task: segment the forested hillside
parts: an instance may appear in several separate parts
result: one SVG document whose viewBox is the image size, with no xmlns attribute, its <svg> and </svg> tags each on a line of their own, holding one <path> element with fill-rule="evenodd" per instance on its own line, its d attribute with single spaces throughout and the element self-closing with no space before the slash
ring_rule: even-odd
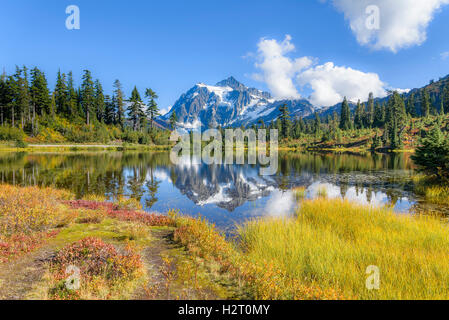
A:
<svg viewBox="0 0 449 320">
<path fill-rule="evenodd" d="M 55 89 L 51 90 L 48 85 L 47 76 L 37 67 L 30 70 L 25 67 L 16 67 L 15 74 L 7 75 L 4 71 L 0 78 L 0 140 L 24 142 L 50 142 L 59 143 L 66 142 L 83 143 L 96 142 L 107 143 L 116 141 L 145 144 L 168 144 L 168 133 L 158 128 L 154 121 L 159 113 L 157 102 L 158 95 L 150 88 L 146 89 L 143 98 L 135 86 L 129 96 L 123 91 L 121 82 L 117 80 L 113 83 L 114 90 L 112 95 L 105 94 L 100 80 L 94 78 L 90 70 L 85 70 L 79 86 L 75 85 L 72 72 L 65 73 L 57 72 Z"/>
<path fill-rule="evenodd" d="M 0 141 L 15 141 L 19 145 L 30 143 L 109 143 L 113 142 L 149 145 L 167 145 L 170 131 L 179 124 L 175 108 L 164 118 L 159 118 L 158 95 L 150 88 L 146 89 L 142 96 L 136 86 L 129 94 L 125 93 L 119 80 L 114 81 L 112 95 L 106 94 L 100 81 L 94 78 L 90 70 L 85 70 L 79 85 L 75 84 L 72 72 L 64 73 L 59 71 L 56 76 L 56 84 L 53 90 L 49 88 L 46 74 L 36 67 L 31 70 L 25 67 L 16 67 L 15 73 L 10 75 L 3 73 L 0 78 Z M 422 88 L 405 93 L 392 92 L 387 98 L 377 99 L 371 94 L 366 102 L 353 103 L 345 100 L 339 105 L 323 110 L 316 111 L 314 115 L 301 117 L 299 113 L 288 109 L 291 104 L 280 101 L 273 112 L 278 115 L 265 124 L 263 114 L 254 110 L 255 119 L 251 127 L 256 129 L 261 128 L 278 129 L 284 146 L 297 147 L 337 148 L 341 147 L 362 146 L 374 149 L 393 149 L 414 148 L 419 137 L 423 137 L 430 128 L 436 125 L 446 131 L 447 121 L 445 115 L 449 113 L 449 77 L 445 77 Z M 249 89 L 239 84 L 238 90 L 244 89 L 260 92 L 255 89 Z M 183 115 L 188 118 L 193 115 Z"/>
</svg>

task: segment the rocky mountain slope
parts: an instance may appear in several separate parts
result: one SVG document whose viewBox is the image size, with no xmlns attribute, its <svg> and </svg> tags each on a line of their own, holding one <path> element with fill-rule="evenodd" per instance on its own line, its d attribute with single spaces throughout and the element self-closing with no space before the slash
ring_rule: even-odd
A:
<svg viewBox="0 0 449 320">
<path fill-rule="evenodd" d="M 274 100 L 269 93 L 254 88 L 250 88 L 237 81 L 235 78 L 231 77 L 212 86 L 201 83 L 197 84 L 179 98 L 171 109 L 169 113 L 159 119 L 163 122 L 167 122 L 172 112 L 176 112 L 178 120 L 178 126 L 185 129 L 214 128 L 219 126 L 224 127 L 230 127 L 248 126 L 263 120 L 266 124 L 278 118 L 279 114 L 279 106 L 286 103 L 289 107 L 292 117 L 305 117 L 311 115 L 316 109 L 306 100 Z"/>
<path fill-rule="evenodd" d="M 190 130 L 224 127 L 238 127 L 243 126 L 247 127 L 262 121 L 266 124 L 276 120 L 279 116 L 279 107 L 284 104 L 288 105 L 292 118 L 302 117 L 309 118 L 316 112 L 324 117 L 335 112 L 340 113 L 341 103 L 325 108 L 314 107 L 307 99 L 275 100 L 270 93 L 246 86 L 238 81 L 233 76 L 212 86 L 201 83 L 197 84 L 179 98 L 168 113 L 157 120 L 160 125 L 168 127 L 170 115 L 175 111 L 178 119 L 178 127 Z M 419 115 L 419 99 L 425 88 L 428 90 L 433 106 L 439 107 L 444 87 L 449 85 L 449 75 L 420 88 L 415 89 L 403 94 L 407 99 L 411 94 L 415 95 L 415 106 Z M 376 102 L 385 103 L 389 97 L 375 98 Z M 356 102 L 352 101 L 349 106 L 355 110 Z"/>
</svg>

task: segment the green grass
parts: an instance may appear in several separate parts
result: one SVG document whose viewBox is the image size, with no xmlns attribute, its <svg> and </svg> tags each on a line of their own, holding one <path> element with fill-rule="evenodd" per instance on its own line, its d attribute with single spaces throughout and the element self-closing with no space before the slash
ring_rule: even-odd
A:
<svg viewBox="0 0 449 320">
<path fill-rule="evenodd" d="M 52 242 L 53 243 L 60 246 L 89 237 L 100 238 L 108 242 L 115 243 L 122 243 L 128 241 L 132 241 L 139 246 L 147 246 L 151 245 L 151 236 L 150 229 L 152 228 L 133 222 L 124 222 L 109 218 L 107 218 L 98 223 L 75 223 L 63 229 Z"/>
<path fill-rule="evenodd" d="M 437 219 L 423 216 L 415 218 L 395 215 L 391 210 L 365 207 L 338 200 L 317 199 L 302 202 L 296 218 L 252 221 L 240 229 L 243 249 L 249 260 L 259 265 L 266 261 L 270 261 L 283 270 L 293 279 L 297 279 L 306 285 L 313 285 L 325 289 L 332 288 L 338 290 L 347 298 L 364 299 L 447 299 L 449 295 L 449 239 L 447 226 Z M 380 270 L 380 290 L 370 290 L 366 289 L 367 267 L 373 265 L 378 266 Z"/>
<path fill-rule="evenodd" d="M 443 205 L 449 205 L 449 186 L 447 183 L 443 183 L 423 176 L 417 176 L 413 179 L 415 186 L 415 191 L 419 194 L 425 197 L 426 201 L 436 204 Z"/>
</svg>

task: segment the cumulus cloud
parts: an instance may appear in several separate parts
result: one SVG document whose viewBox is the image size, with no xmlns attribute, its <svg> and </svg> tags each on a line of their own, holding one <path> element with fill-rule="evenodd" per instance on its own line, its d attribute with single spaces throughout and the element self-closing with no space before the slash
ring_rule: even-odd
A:
<svg viewBox="0 0 449 320">
<path fill-rule="evenodd" d="M 306 70 L 298 75 L 297 79 L 299 84 L 303 86 L 309 85 L 313 91 L 310 97 L 311 103 L 317 106 L 330 106 L 342 101 L 345 96 L 351 101 L 366 100 L 371 91 L 377 97 L 383 97 L 387 95 L 385 88 L 387 86 L 380 80 L 378 75 L 374 73 L 367 73 L 352 69 L 353 68 L 335 66 L 332 61 Z"/>
<path fill-rule="evenodd" d="M 258 44 L 258 51 L 256 67 L 261 70 L 261 73 L 254 74 L 253 77 L 255 80 L 265 82 L 273 94 L 277 98 L 299 98 L 300 95 L 293 82 L 294 77 L 301 71 L 313 64 L 313 60 L 308 57 L 303 57 L 295 59 L 288 58 L 287 54 L 295 50 L 295 46 L 291 42 L 291 35 L 286 35 L 285 39 L 281 42 L 271 39 L 262 38 Z"/>
<path fill-rule="evenodd" d="M 422 44 L 427 39 L 427 28 L 429 24 L 438 10 L 445 5 L 449 4 L 449 0 L 330 0 L 336 8 L 344 13 L 345 19 L 349 21 L 351 28 L 360 44 L 370 46 L 375 49 L 386 49 L 396 52 L 400 49 Z M 378 28 L 375 23 L 378 16 Z"/>
<path fill-rule="evenodd" d="M 257 61 L 255 65 L 261 72 L 252 76 L 257 81 L 265 82 L 276 98 L 299 98 L 300 94 L 297 85 L 301 88 L 310 88 L 312 92 L 309 98 L 312 104 L 319 107 L 332 106 L 342 101 L 345 96 L 352 101 L 362 100 L 366 100 L 371 91 L 377 97 L 382 97 L 387 95 L 386 84 L 382 82 L 377 74 L 364 72 L 347 67 L 337 66 L 330 62 L 320 65 L 317 64 L 318 59 L 309 57 L 291 58 L 286 55 L 293 51 L 295 47 L 291 42 L 292 38 L 288 35 L 281 43 L 273 39 L 261 39 L 258 45 L 258 49 Z"/>
<path fill-rule="evenodd" d="M 171 106 L 166 107 L 168 108 L 163 108 L 159 110 L 160 115 L 163 116 L 170 112 L 171 108 L 173 107 Z"/>
</svg>

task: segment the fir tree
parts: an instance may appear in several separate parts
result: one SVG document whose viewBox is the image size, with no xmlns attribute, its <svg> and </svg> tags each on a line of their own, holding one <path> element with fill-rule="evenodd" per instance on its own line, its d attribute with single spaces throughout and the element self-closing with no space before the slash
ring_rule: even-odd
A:
<svg viewBox="0 0 449 320">
<path fill-rule="evenodd" d="M 361 104 L 359 99 L 355 112 L 354 121 L 354 125 L 356 129 L 363 129 L 364 127 L 364 108 Z"/>
<path fill-rule="evenodd" d="M 156 102 L 156 99 L 158 99 L 158 96 L 152 89 L 148 88 L 150 89 L 146 89 L 145 95 L 148 100 L 149 100 L 148 105 L 147 111 L 146 111 L 148 119 L 149 119 L 150 123 L 150 127 L 153 128 L 154 121 L 155 119 L 159 114 L 159 110 L 158 106 Z"/>
<path fill-rule="evenodd" d="M 423 117 L 428 117 L 430 114 L 430 99 L 429 94 L 427 89 L 425 88 L 421 94 L 421 113 Z"/>
<path fill-rule="evenodd" d="M 413 93 L 412 92 L 408 100 L 407 101 L 407 105 L 406 110 L 409 115 L 413 118 L 415 118 L 417 115 L 416 116 L 415 98 L 415 94 Z"/>
<path fill-rule="evenodd" d="M 37 68 L 34 68 L 31 72 L 31 83 L 30 90 L 32 110 L 32 128 L 33 134 L 36 134 L 38 129 L 37 115 L 40 114 L 41 116 L 45 113 L 49 112 L 51 105 L 51 100 L 46 78 L 44 74 Z"/>
<path fill-rule="evenodd" d="M 372 128 L 374 124 L 375 110 L 374 96 L 373 93 L 370 93 L 369 96 L 367 108 L 366 117 L 366 126 L 370 128 Z"/>
<path fill-rule="evenodd" d="M 128 116 L 132 124 L 132 127 L 134 131 L 138 131 L 140 127 L 140 119 L 143 114 L 143 103 L 139 92 L 138 91 L 137 87 L 135 86 L 131 94 L 131 98 L 129 100 L 130 103 L 128 109 L 127 107 L 128 115 Z"/>
<path fill-rule="evenodd" d="M 26 112 L 28 112 L 30 103 L 28 78 L 27 68 L 23 66 L 23 70 L 16 66 L 16 73 L 14 76 L 15 79 L 14 84 L 14 90 L 15 102 L 13 106 L 13 109 L 11 113 L 12 119 L 12 126 L 16 125 L 15 124 L 15 119 L 16 113 L 20 120 L 20 127 L 23 128 L 24 126 L 24 117 Z"/>
<path fill-rule="evenodd" d="M 345 97 L 343 102 L 341 106 L 341 114 L 340 125 L 340 129 L 344 130 L 348 130 L 351 129 L 351 113 L 347 99 Z"/>
<path fill-rule="evenodd" d="M 105 123 L 110 125 L 115 124 L 116 119 L 115 118 L 116 114 L 115 109 L 115 96 L 111 99 L 112 98 L 108 95 L 106 95 L 105 98 L 104 103 L 105 101 L 105 110 L 104 119 Z"/>
<path fill-rule="evenodd" d="M 76 90 L 74 86 L 73 74 L 71 71 L 68 73 L 67 82 L 67 93 L 66 95 L 68 103 L 68 108 L 67 113 L 70 118 L 82 116 L 82 112 L 81 107 L 78 102 L 78 96 L 76 92 Z"/>
<path fill-rule="evenodd" d="M 97 120 L 100 122 L 105 122 L 105 99 L 103 89 L 101 84 L 98 78 L 95 82 L 95 100 L 96 110 Z"/>
<path fill-rule="evenodd" d="M 57 79 L 55 88 L 54 93 L 54 98 L 56 107 L 56 111 L 58 114 L 62 114 L 67 116 L 70 115 L 70 107 L 69 105 L 70 101 L 67 95 L 69 94 L 68 89 L 66 83 L 65 74 L 61 74 L 60 70 L 58 70 Z"/>
<path fill-rule="evenodd" d="M 442 99 L 444 107 L 444 112 L 445 114 L 449 113 L 449 81 L 445 86 L 443 90 L 443 94 L 441 99 Z"/>
<path fill-rule="evenodd" d="M 318 112 L 315 112 L 314 117 L 314 131 L 315 135 L 319 135 L 321 131 L 321 120 L 319 115 Z"/>
<path fill-rule="evenodd" d="M 178 120 L 177 117 L 176 112 L 174 109 L 170 117 L 170 123 L 172 130 L 175 130 L 176 129 L 176 125 Z"/>
<path fill-rule="evenodd" d="M 115 91 L 114 89 L 115 104 L 116 102 L 115 109 L 117 114 L 116 115 L 117 122 L 119 126 L 123 129 L 124 127 L 125 116 L 124 111 L 124 95 L 122 90 L 122 86 L 119 80 L 115 80 L 114 85 Z"/>
<path fill-rule="evenodd" d="M 94 114 L 95 116 L 95 94 L 94 85 L 91 74 L 90 70 L 84 70 L 83 81 L 81 88 L 81 103 L 86 116 L 86 125 L 90 125 Z"/>
<path fill-rule="evenodd" d="M 6 84 L 6 74 L 4 71 L 0 77 L 0 120 L 1 126 L 4 126 L 4 114 L 6 107 L 7 109 L 8 101 L 7 94 L 8 88 Z"/>
<path fill-rule="evenodd" d="M 391 149 L 397 149 L 402 147 L 402 133 L 406 126 L 407 117 L 405 109 L 405 105 L 403 100 L 399 93 L 395 91 L 389 100 L 388 105 L 387 111 L 386 126 L 388 129 L 389 135 L 389 139 L 391 143 Z"/>
<path fill-rule="evenodd" d="M 288 138 L 290 133 L 291 125 L 291 121 L 290 112 L 288 107 L 287 104 L 284 104 L 279 107 L 280 115 L 281 116 L 277 119 L 281 121 L 278 125 L 278 128 L 281 138 Z"/>
<path fill-rule="evenodd" d="M 439 126 L 435 126 L 427 136 L 427 137 L 420 140 L 420 146 L 417 148 L 415 153 L 412 157 L 412 159 L 419 168 L 419 170 L 431 176 L 433 176 L 440 180 L 449 181 L 449 141 L 442 133 Z"/>
</svg>

